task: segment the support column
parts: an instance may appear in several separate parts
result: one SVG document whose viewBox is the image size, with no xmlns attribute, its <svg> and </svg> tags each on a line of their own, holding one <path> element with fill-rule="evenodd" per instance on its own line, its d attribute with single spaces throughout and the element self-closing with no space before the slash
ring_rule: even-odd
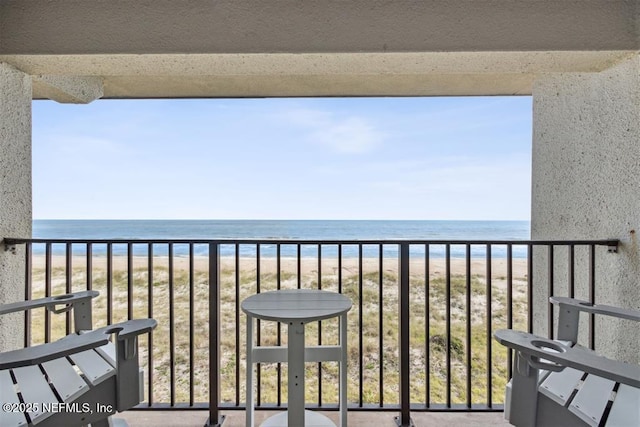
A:
<svg viewBox="0 0 640 427">
<path fill-rule="evenodd" d="M 640 55 L 635 54 L 628 59 L 599 73 L 575 73 L 542 76 L 535 82 L 533 92 L 532 239 L 619 239 L 621 243 L 617 254 L 606 254 L 606 248 L 597 249 L 595 302 L 640 309 L 640 251 L 638 241 L 640 230 Z M 618 321 L 598 316 L 596 324 L 596 349 L 607 356 L 633 363 L 640 362 L 640 330 L 628 321 Z M 533 253 L 537 266 L 534 272 L 534 333 L 547 335 L 547 313 L 546 254 Z M 588 299 L 588 265 L 586 261 L 577 267 L 576 298 Z M 556 270 L 554 274 L 555 293 L 567 296 L 566 271 Z M 580 342 L 588 345 L 584 338 L 589 326 L 582 322 Z M 557 252 L 555 258 L 564 257 Z"/>
<path fill-rule="evenodd" d="M 31 142 L 32 122 L 31 117 L 32 85 L 30 76 L 4 63 L 0 63 L 0 238 L 10 237 L 30 238 L 32 231 L 32 177 Z M 0 303 L 14 302 L 24 299 L 24 246 L 17 247 L 15 253 L 5 250 L 4 244 L 0 243 Z M 23 316 L 18 314 L 0 316 L 0 351 L 18 348 L 23 346 Z"/>
</svg>

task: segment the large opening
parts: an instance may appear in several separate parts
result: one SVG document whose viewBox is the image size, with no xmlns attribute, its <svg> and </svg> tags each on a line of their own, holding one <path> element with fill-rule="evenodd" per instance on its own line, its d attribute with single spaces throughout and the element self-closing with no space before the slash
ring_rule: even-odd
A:
<svg viewBox="0 0 640 427">
<path fill-rule="evenodd" d="M 49 101 L 33 102 L 33 202 L 35 219 L 238 219 L 265 220 L 530 220 L 531 137 L 531 97 L 450 97 L 446 98 L 323 98 L 183 100 L 105 100 L 86 105 L 64 105 Z"/>
</svg>

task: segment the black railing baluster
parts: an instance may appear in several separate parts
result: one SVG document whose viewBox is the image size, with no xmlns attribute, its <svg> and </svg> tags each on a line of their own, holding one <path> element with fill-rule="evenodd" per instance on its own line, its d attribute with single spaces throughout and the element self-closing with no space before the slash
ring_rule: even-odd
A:
<svg viewBox="0 0 640 427">
<path fill-rule="evenodd" d="M 195 289 L 195 277 L 194 244 L 192 241 L 189 245 L 189 406 L 193 406 L 195 402 L 194 389 L 194 385 L 195 379 L 194 375 L 195 337 L 195 295 L 194 297 Z"/>
<path fill-rule="evenodd" d="M 281 247 L 279 243 L 276 246 L 276 289 L 279 290 L 281 289 Z M 277 406 L 282 406 L 282 364 L 278 362 L 277 365 Z M 276 326 L 277 330 L 277 346 L 281 346 L 282 342 L 282 337 L 281 324 L 278 322 Z"/>
<path fill-rule="evenodd" d="M 493 375 L 492 356 L 492 274 L 492 248 L 491 244 L 487 244 L 486 247 L 486 323 L 486 342 L 487 346 L 486 350 L 487 364 L 487 407 L 492 409 L 492 379 Z"/>
<path fill-rule="evenodd" d="M 256 293 L 261 293 L 261 284 L 260 271 L 261 257 L 260 244 L 256 244 Z M 261 364 L 257 362 L 256 367 L 256 400 L 257 406 L 261 406 Z M 261 320 L 256 318 L 256 345 L 259 346 L 261 345 Z"/>
<path fill-rule="evenodd" d="M 318 243 L 317 248 L 318 257 L 317 270 L 317 287 L 320 291 L 322 288 L 322 245 Z M 318 362 L 317 366 L 318 380 L 318 406 L 322 408 L 322 362 Z M 317 342 L 319 346 L 322 345 L 322 321 L 318 321 L 318 335 Z"/>
<path fill-rule="evenodd" d="M 174 321 L 175 323 L 174 303 L 175 299 L 174 294 L 174 248 L 173 243 L 169 243 L 168 248 L 168 281 L 169 303 L 169 349 L 170 371 L 170 405 L 175 407 L 175 393 L 176 395 L 175 384 L 176 375 L 175 368 L 175 328 Z"/>
<path fill-rule="evenodd" d="M 554 288 L 554 247 L 552 244 L 548 246 L 548 284 L 547 307 L 548 337 L 553 340 L 554 334 L 554 327 L 553 312 L 554 308 L 549 299 L 549 297 L 553 296 L 555 291 Z"/>
<path fill-rule="evenodd" d="M 569 256 L 568 263 L 568 269 L 569 291 L 569 297 L 574 299 L 575 295 L 575 245 L 571 244 L 569 247 L 568 258 Z"/>
<path fill-rule="evenodd" d="M 73 292 L 72 285 L 73 268 L 72 255 L 72 243 L 65 243 L 65 291 L 68 295 Z M 65 313 L 66 335 L 70 334 L 72 330 L 72 319 L 71 314 L 73 314 L 69 311 Z"/>
<path fill-rule="evenodd" d="M 449 243 L 445 247 L 445 328 L 446 356 L 446 407 L 451 409 L 451 247 Z"/>
<path fill-rule="evenodd" d="M 589 301 L 592 305 L 596 303 L 596 288 L 595 284 L 596 280 L 596 249 L 594 244 L 589 244 L 589 273 L 588 277 L 589 285 Z M 589 313 L 588 317 L 589 319 L 589 347 L 591 350 L 595 350 L 595 316 L 593 313 Z"/>
<path fill-rule="evenodd" d="M 358 324 L 361 331 L 363 330 L 363 247 L 361 243 L 358 246 Z M 363 357 L 363 335 L 361 332 L 358 337 L 358 377 L 359 381 L 358 394 L 358 403 L 359 407 L 364 407 L 364 390 L 363 386 L 364 380 L 364 371 L 363 366 L 364 362 Z"/>
<path fill-rule="evenodd" d="M 276 275 L 277 289 L 280 290 L 281 288 L 281 244 L 277 244 L 276 247 Z"/>
<path fill-rule="evenodd" d="M 383 245 L 379 243 L 378 262 L 378 321 L 379 325 L 378 342 L 378 352 L 379 374 L 379 407 L 384 407 L 384 308 L 384 281 L 383 258 Z"/>
<path fill-rule="evenodd" d="M 529 243 L 527 246 L 527 329 L 528 333 L 533 333 L 533 244 Z"/>
<path fill-rule="evenodd" d="M 52 278 L 52 243 L 46 243 L 45 252 L 45 297 L 51 296 Z M 51 340 L 51 312 L 45 309 L 44 312 L 44 342 L 48 344 Z"/>
<path fill-rule="evenodd" d="M 342 244 L 338 244 L 338 291 L 339 293 L 343 293 L 343 289 L 342 264 L 343 260 L 342 259 L 343 254 L 342 253 Z"/>
<path fill-rule="evenodd" d="M 430 330 L 430 319 L 431 315 L 430 304 L 430 245 L 425 243 L 425 282 L 424 286 L 425 296 L 425 372 L 426 381 L 425 394 L 426 409 L 431 407 L 431 384 L 430 343 L 431 339 Z"/>
<path fill-rule="evenodd" d="M 506 306 L 507 313 L 507 329 L 513 329 L 513 249 L 511 244 L 507 244 L 507 308 Z M 508 378 L 512 378 L 512 349 L 508 347 L 507 354 L 507 366 Z"/>
<path fill-rule="evenodd" d="M 318 253 L 317 260 L 317 289 L 321 290 L 322 288 L 322 245 L 318 243 L 317 248 L 317 255 Z"/>
<path fill-rule="evenodd" d="M 466 294 L 465 315 L 466 330 L 465 328 L 466 350 L 466 404 L 468 409 L 471 409 L 472 405 L 472 355 L 471 348 L 472 344 L 471 339 L 471 306 L 472 300 L 471 289 L 471 245 L 467 243 L 465 250 L 465 286 Z"/>
<path fill-rule="evenodd" d="M 399 317 L 399 360 L 400 374 L 399 378 L 400 382 L 399 387 L 400 415 L 397 419 L 398 426 L 412 426 L 410 415 L 410 314 L 409 312 L 410 306 L 409 292 L 410 286 L 410 267 L 409 250 L 410 248 L 408 243 L 403 243 L 399 245 L 399 265 L 398 269 L 399 275 L 398 283 Z"/>
<path fill-rule="evenodd" d="M 107 324 L 110 325 L 113 323 L 113 245 L 110 241 L 107 245 L 107 278 L 106 282 L 107 292 Z"/>
<path fill-rule="evenodd" d="M 297 282 L 297 289 L 301 289 L 301 275 L 302 277 L 301 268 L 301 245 L 297 243 L 296 247 L 297 253 L 296 262 Z"/>
<path fill-rule="evenodd" d="M 93 284 L 93 246 L 89 241 L 86 245 L 86 290 L 92 290 Z"/>
<path fill-rule="evenodd" d="M 133 301 L 134 297 L 133 292 L 133 275 L 134 271 L 133 262 L 133 245 L 131 241 L 127 245 L 127 320 L 133 319 Z"/>
<path fill-rule="evenodd" d="M 224 419 L 219 417 L 220 389 L 220 349 L 219 344 L 220 326 L 220 245 L 215 242 L 209 242 L 209 350 L 209 418 L 204 426 L 211 426 L 220 425 Z"/>
<path fill-rule="evenodd" d="M 240 353 L 241 348 L 240 335 L 240 329 L 241 325 L 240 318 L 240 271 L 240 248 L 239 244 L 235 244 L 234 265 L 235 263 L 234 274 L 234 287 L 235 297 L 234 301 L 235 307 L 235 323 L 236 327 L 235 340 L 235 396 L 236 407 L 240 405 L 240 362 L 241 358 Z"/>
<path fill-rule="evenodd" d="M 24 297 L 26 301 L 32 299 L 32 271 L 33 267 L 32 250 L 32 243 L 27 242 L 25 246 L 25 288 Z M 32 314 L 30 311 L 24 314 L 24 335 L 23 344 L 25 348 L 31 346 L 31 326 Z"/>
<path fill-rule="evenodd" d="M 148 294 L 147 309 L 149 318 L 153 318 L 154 314 L 154 282 L 153 243 L 148 243 L 148 249 L 147 270 L 148 280 L 147 284 L 148 288 Z M 153 385 L 154 379 L 153 375 L 154 367 L 154 361 L 153 357 L 154 347 L 154 332 L 153 330 L 149 332 L 147 351 L 148 353 L 148 374 L 148 406 L 151 407 L 154 401 L 154 390 Z"/>
</svg>

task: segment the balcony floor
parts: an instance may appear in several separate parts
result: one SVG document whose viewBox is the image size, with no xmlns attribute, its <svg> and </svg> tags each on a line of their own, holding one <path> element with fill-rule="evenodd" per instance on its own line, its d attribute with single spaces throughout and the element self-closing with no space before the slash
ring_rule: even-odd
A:
<svg viewBox="0 0 640 427">
<path fill-rule="evenodd" d="M 416 427 L 438 426 L 442 427 L 449 426 L 482 427 L 499 426 L 510 426 L 505 420 L 502 412 L 470 412 L 466 413 L 458 412 L 454 413 L 440 412 L 412 412 L 412 419 Z M 155 427 L 159 426 L 176 427 L 203 427 L 209 413 L 205 411 L 175 411 L 128 411 L 116 416 L 127 421 L 130 427 Z M 398 413 L 392 412 L 353 412 L 348 413 L 349 427 L 380 426 L 396 427 L 393 417 Z M 244 427 L 245 418 L 243 411 L 227 411 L 222 413 L 227 417 L 222 427 Z M 277 412 L 271 411 L 256 411 L 256 426 L 264 420 Z M 337 422 L 338 412 L 324 412 L 328 417 Z"/>
</svg>

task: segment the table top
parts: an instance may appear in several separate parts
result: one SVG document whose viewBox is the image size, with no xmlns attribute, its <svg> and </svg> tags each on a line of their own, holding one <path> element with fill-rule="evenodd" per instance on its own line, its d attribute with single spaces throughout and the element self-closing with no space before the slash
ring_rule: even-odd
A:
<svg viewBox="0 0 640 427">
<path fill-rule="evenodd" d="M 241 305 L 243 312 L 252 317 L 260 319 L 282 322 L 300 322 L 305 323 L 335 317 L 348 312 L 352 306 L 351 300 L 347 297 L 338 293 L 320 290 L 296 289 L 294 290 L 281 290 L 261 293 L 253 295 L 245 299 Z"/>
</svg>

